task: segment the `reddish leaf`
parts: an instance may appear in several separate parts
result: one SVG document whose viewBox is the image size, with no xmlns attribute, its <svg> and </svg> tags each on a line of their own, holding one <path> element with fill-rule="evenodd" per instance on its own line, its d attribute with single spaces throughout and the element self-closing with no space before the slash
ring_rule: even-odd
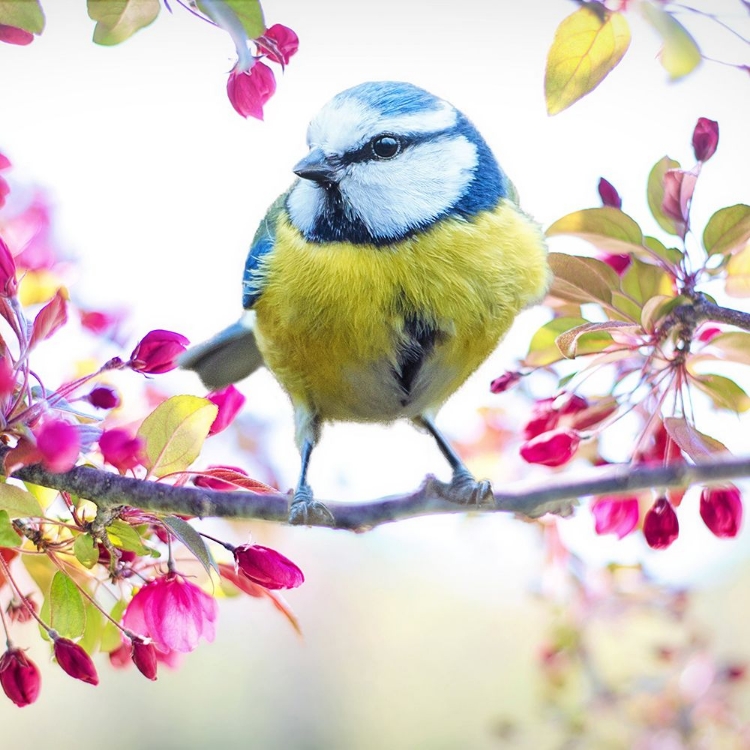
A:
<svg viewBox="0 0 750 750">
<path fill-rule="evenodd" d="M 35 318 L 30 339 L 29 348 L 33 348 L 37 343 L 50 337 L 67 321 L 67 297 L 62 289 L 58 289 L 55 295 L 40 311 Z"/>
</svg>

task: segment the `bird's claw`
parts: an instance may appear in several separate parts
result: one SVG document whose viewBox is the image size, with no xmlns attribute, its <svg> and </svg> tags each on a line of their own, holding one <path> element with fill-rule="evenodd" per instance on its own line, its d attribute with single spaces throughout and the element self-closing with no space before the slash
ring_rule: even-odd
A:
<svg viewBox="0 0 750 750">
<path fill-rule="evenodd" d="M 296 489 L 288 517 L 288 522 L 293 525 L 299 525 L 334 526 L 334 518 L 331 512 L 324 504 L 314 500 L 311 488 L 307 484 Z"/>
<path fill-rule="evenodd" d="M 494 497 L 491 483 L 487 480 L 476 480 L 467 469 L 460 469 L 455 472 L 449 487 L 450 495 L 451 500 L 462 505 L 473 506 L 485 506 L 494 504 Z"/>
</svg>

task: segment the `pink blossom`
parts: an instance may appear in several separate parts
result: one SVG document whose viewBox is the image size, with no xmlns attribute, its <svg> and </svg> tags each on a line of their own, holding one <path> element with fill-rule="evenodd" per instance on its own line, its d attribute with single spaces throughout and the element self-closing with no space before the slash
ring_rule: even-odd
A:
<svg viewBox="0 0 750 750">
<path fill-rule="evenodd" d="M 614 186 L 602 177 L 598 184 L 598 191 L 604 207 L 612 207 L 620 209 L 622 205 L 622 200 Z"/>
<path fill-rule="evenodd" d="M 301 570 L 289 559 L 272 549 L 259 545 L 242 545 L 233 550 L 236 566 L 239 571 L 252 581 L 268 589 L 294 588 L 300 586 L 304 581 L 304 576 Z"/>
<path fill-rule="evenodd" d="M 123 429 L 116 428 L 111 430 L 104 431 L 98 440 L 99 448 L 105 462 L 113 466 L 123 473 L 134 468 L 142 463 L 144 443 L 141 437 L 131 437 L 129 433 Z"/>
<path fill-rule="evenodd" d="M 16 295 L 18 284 L 16 276 L 16 267 L 14 259 L 7 245 L 1 237 L 0 239 L 0 296 L 8 298 Z"/>
<path fill-rule="evenodd" d="M 98 685 L 99 679 L 94 664 L 90 657 L 82 647 L 66 638 L 56 637 L 54 641 L 54 653 L 59 666 L 70 676 L 92 685 Z"/>
<path fill-rule="evenodd" d="M 267 29 L 265 33 L 255 41 L 269 59 L 284 66 L 288 64 L 291 57 L 298 51 L 299 45 L 299 40 L 297 34 L 291 29 L 281 24 L 276 24 Z"/>
<path fill-rule="evenodd" d="M 184 353 L 189 342 L 187 338 L 177 333 L 158 329 L 149 332 L 136 346 L 130 356 L 128 365 L 131 369 L 147 374 L 159 374 L 170 371 L 176 368 L 180 356 Z"/>
<path fill-rule="evenodd" d="M 717 537 L 724 538 L 735 537 L 739 531 L 742 522 L 743 510 L 741 494 L 738 488 L 732 484 L 725 487 L 704 488 L 700 497 L 700 515 L 706 525 Z"/>
<path fill-rule="evenodd" d="M 0 42 L 24 46 L 30 44 L 34 39 L 34 35 L 28 31 L 8 25 L 0 24 Z"/>
<path fill-rule="evenodd" d="M 35 702 L 40 692 L 41 680 L 39 671 L 35 664 L 27 658 L 22 650 L 15 648 L 9 648 L 0 659 L 0 685 L 7 696 L 19 707 L 24 707 Z"/>
<path fill-rule="evenodd" d="M 0 176 L 0 208 L 2 208 L 5 204 L 7 196 L 10 192 L 10 187 L 8 183 L 4 178 Z"/>
<path fill-rule="evenodd" d="M 620 540 L 630 533 L 637 525 L 639 518 L 639 502 L 637 497 L 620 498 L 616 497 L 602 497 L 595 500 L 591 509 L 595 519 L 595 530 L 597 534 L 616 534 Z"/>
<path fill-rule="evenodd" d="M 120 312 L 107 312 L 91 310 L 92 311 L 80 311 L 80 320 L 83 327 L 95 334 L 100 335 L 111 332 L 117 325 L 121 323 L 124 315 Z"/>
<path fill-rule="evenodd" d="M 132 648 L 129 643 L 123 642 L 116 648 L 108 653 L 109 662 L 115 669 L 125 669 L 131 664 L 132 660 L 131 652 Z"/>
<path fill-rule="evenodd" d="M 232 422 L 242 407 L 245 402 L 245 396 L 240 393 L 232 384 L 221 390 L 210 393 L 207 398 L 218 407 L 218 413 L 211 426 L 209 431 L 209 435 L 214 435 L 226 429 Z"/>
<path fill-rule="evenodd" d="M 575 453 L 580 442 L 580 436 L 575 432 L 568 429 L 558 429 L 542 433 L 521 445 L 520 452 L 522 458 L 529 463 L 540 464 L 550 466 L 559 466 L 570 460 Z"/>
<path fill-rule="evenodd" d="M 48 419 L 35 431 L 36 439 L 36 447 L 39 454 L 39 460 L 46 469 L 54 473 L 61 473 L 72 469 L 78 458 L 80 450 L 80 435 L 76 427 L 60 419 Z"/>
<path fill-rule="evenodd" d="M 490 387 L 490 391 L 495 394 L 498 394 L 504 392 L 514 386 L 521 378 L 521 374 L 516 371 L 508 371 L 491 382 Z"/>
<path fill-rule="evenodd" d="M 7 351 L 4 355 L 0 356 L 0 398 L 4 398 L 13 394 L 16 386 L 16 375 L 13 364 Z"/>
<path fill-rule="evenodd" d="M 692 140 L 692 144 L 695 156 L 698 161 L 703 162 L 707 161 L 715 152 L 718 144 L 719 132 L 719 127 L 718 122 L 702 117 L 698 119 L 693 133 Z"/>
<path fill-rule="evenodd" d="M 272 70 L 262 62 L 256 60 L 252 67 L 246 71 L 240 71 L 236 66 L 230 73 L 227 85 L 227 94 L 234 109 L 242 116 L 246 118 L 250 116 L 263 120 L 263 107 L 274 93 L 276 88 L 275 78 Z"/>
<path fill-rule="evenodd" d="M 649 546 L 655 549 L 664 549 L 670 546 L 679 535 L 679 522 L 673 507 L 665 497 L 660 497 L 647 512 L 644 520 L 643 529 L 644 536 Z"/>
<path fill-rule="evenodd" d="M 196 586 L 174 572 L 146 584 L 134 595 L 123 616 L 123 626 L 139 636 L 151 639 L 158 651 L 165 653 L 174 651 L 183 653 L 195 650 L 201 637 L 210 642 L 214 640 L 217 605 L 215 600 Z"/>
</svg>

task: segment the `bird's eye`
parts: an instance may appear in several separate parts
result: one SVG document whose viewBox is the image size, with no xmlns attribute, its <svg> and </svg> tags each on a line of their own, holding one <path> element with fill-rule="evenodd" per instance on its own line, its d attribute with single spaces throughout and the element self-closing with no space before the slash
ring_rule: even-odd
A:
<svg viewBox="0 0 750 750">
<path fill-rule="evenodd" d="M 402 144 L 400 140 L 393 136 L 389 135 L 382 135 L 373 139 L 370 143 L 373 155 L 378 159 L 390 159 L 399 154 L 402 148 Z"/>
</svg>

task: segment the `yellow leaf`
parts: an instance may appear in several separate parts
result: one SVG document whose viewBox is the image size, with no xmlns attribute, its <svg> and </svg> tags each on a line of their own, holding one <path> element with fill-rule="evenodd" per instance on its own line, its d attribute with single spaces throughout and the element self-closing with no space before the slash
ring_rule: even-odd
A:
<svg viewBox="0 0 750 750">
<path fill-rule="evenodd" d="M 29 270 L 25 272 L 19 284 L 19 299 L 22 305 L 26 306 L 44 303 L 48 302 L 63 285 L 62 279 L 46 269 L 41 269 L 37 270 Z"/>
<path fill-rule="evenodd" d="M 627 50 L 630 42 L 630 31 L 626 20 L 620 13 L 608 11 L 599 4 L 587 3 L 563 20 L 558 27 L 551 47 L 548 54 L 545 78 L 545 95 L 548 114 L 553 115 L 562 111 L 593 90 L 620 61 Z"/>
<path fill-rule="evenodd" d="M 41 517 L 43 513 L 38 501 L 32 494 L 17 486 L 2 482 L 0 485 L 0 509 L 5 510 L 9 513 L 10 518 L 33 517 Z"/>
<path fill-rule="evenodd" d="M 150 473 L 158 477 L 187 469 L 199 454 L 205 439 L 218 411 L 217 406 L 205 398 L 187 395 L 170 397 L 157 407 L 144 421 L 137 434 L 145 441 L 146 465 Z"/>
<path fill-rule="evenodd" d="M 42 508 L 46 509 L 56 500 L 59 495 L 59 491 L 50 488 L 44 487 L 27 482 L 24 482 L 27 489 L 37 500 L 40 504 Z"/>
<path fill-rule="evenodd" d="M 668 12 L 651 3 L 645 2 L 641 6 L 642 12 L 645 18 L 662 38 L 663 44 L 660 56 L 660 61 L 672 80 L 678 80 L 693 71 L 701 61 L 702 57 L 697 44 L 683 25 Z"/>
<path fill-rule="evenodd" d="M 728 295 L 737 298 L 745 298 L 750 297 L 750 242 L 748 242 L 743 250 L 732 255 L 729 259 L 726 268 L 727 276 L 725 284 L 725 290 Z"/>
</svg>

